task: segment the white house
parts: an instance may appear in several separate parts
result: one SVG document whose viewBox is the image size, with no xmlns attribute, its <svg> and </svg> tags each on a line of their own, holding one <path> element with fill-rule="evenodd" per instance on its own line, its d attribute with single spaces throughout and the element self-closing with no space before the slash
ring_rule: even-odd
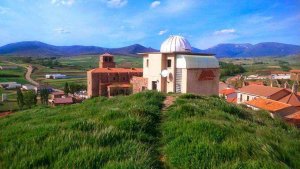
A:
<svg viewBox="0 0 300 169">
<path fill-rule="evenodd" d="M 67 76 L 63 74 L 47 74 L 46 73 L 45 78 L 50 79 L 63 79 L 67 78 Z"/>
</svg>

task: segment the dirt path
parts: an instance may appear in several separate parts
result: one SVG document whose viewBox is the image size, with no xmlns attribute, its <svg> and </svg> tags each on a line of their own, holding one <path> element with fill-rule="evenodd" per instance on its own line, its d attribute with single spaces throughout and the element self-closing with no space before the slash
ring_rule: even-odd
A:
<svg viewBox="0 0 300 169">
<path fill-rule="evenodd" d="M 176 99 L 176 97 L 174 96 L 166 96 L 166 97 L 163 103 L 164 105 L 161 112 L 162 112 L 161 115 L 161 119 L 160 123 L 163 123 L 165 118 L 164 119 L 165 114 L 169 107 L 173 104 Z M 161 142 L 159 148 L 160 155 L 159 156 L 159 160 L 163 168 L 168 168 L 165 163 L 165 158 L 166 158 L 164 154 L 163 155 L 162 150 L 163 146 Z"/>
</svg>

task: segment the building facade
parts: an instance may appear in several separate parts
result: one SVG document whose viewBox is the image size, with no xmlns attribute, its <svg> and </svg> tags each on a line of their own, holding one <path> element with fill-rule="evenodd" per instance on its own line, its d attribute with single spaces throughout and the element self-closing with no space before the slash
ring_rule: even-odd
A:
<svg viewBox="0 0 300 169">
<path fill-rule="evenodd" d="M 219 83 L 220 70 L 219 69 L 219 63 L 215 56 L 210 54 L 192 53 L 190 44 L 186 39 L 180 36 L 172 36 L 162 43 L 160 52 L 147 53 L 143 53 L 139 54 L 143 57 L 143 75 L 144 81 L 147 81 L 147 85 L 141 86 L 135 86 L 138 84 L 133 84 L 134 88 L 140 89 L 145 88 L 149 90 L 156 90 L 161 92 L 170 93 L 168 92 L 177 93 L 191 93 L 203 95 L 218 95 Z"/>
<path fill-rule="evenodd" d="M 87 93 L 88 97 L 101 96 L 107 96 L 109 97 L 114 95 L 123 94 L 127 94 L 131 93 L 131 86 L 130 82 L 132 78 L 132 77 L 136 76 L 140 77 L 144 74 L 141 68 L 117 68 L 116 69 L 113 55 L 107 54 L 108 53 L 101 55 L 99 58 L 99 68 L 96 68 L 91 70 L 87 72 Z"/>
</svg>

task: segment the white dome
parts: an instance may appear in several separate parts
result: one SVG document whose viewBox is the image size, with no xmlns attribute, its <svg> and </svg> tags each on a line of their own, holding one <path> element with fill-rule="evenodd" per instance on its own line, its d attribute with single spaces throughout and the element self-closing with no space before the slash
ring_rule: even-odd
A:
<svg viewBox="0 0 300 169">
<path fill-rule="evenodd" d="M 163 42 L 161 46 L 160 52 L 165 53 L 182 52 L 191 52 L 192 50 L 190 43 L 183 37 L 181 36 L 171 36 Z"/>
</svg>

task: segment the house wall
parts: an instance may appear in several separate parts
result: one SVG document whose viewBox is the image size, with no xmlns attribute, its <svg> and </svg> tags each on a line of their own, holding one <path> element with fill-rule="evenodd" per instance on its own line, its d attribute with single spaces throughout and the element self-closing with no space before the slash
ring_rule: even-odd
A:
<svg viewBox="0 0 300 169">
<path fill-rule="evenodd" d="M 98 87 L 99 79 L 97 75 L 98 74 L 93 74 L 92 71 L 88 71 L 87 74 L 87 93 L 88 97 L 90 97 L 97 96 L 98 94 L 99 89 Z"/>
<path fill-rule="evenodd" d="M 220 73 L 219 69 L 198 68 L 196 69 L 183 69 L 182 88 L 184 93 L 191 93 L 203 95 L 218 95 L 219 85 L 219 79 Z M 199 79 L 199 78 L 203 71 L 209 71 L 213 73 L 213 78 L 211 75 L 209 78 L 205 79 Z"/>
<path fill-rule="evenodd" d="M 166 91 L 169 92 L 175 92 L 175 88 L 176 76 L 176 72 L 175 74 L 176 69 L 175 68 L 176 64 L 176 60 L 175 55 L 167 55 L 166 61 L 169 60 L 171 60 L 171 67 L 167 67 L 167 64 L 166 67 L 167 71 L 168 69 L 169 75 L 167 78 L 167 87 Z"/>
<path fill-rule="evenodd" d="M 146 89 L 147 89 L 148 85 L 148 79 L 146 78 L 135 76 L 131 79 L 130 83 L 132 84 L 132 91 L 133 93 L 137 93 L 142 91 Z"/>
<path fill-rule="evenodd" d="M 255 99 L 255 98 L 260 97 L 260 96 L 248 94 L 249 93 L 244 93 L 238 92 L 237 95 L 237 102 L 238 104 L 242 103 Z M 263 97 L 261 98 L 266 98 L 264 97 Z"/>
<path fill-rule="evenodd" d="M 300 80 L 300 73 L 296 73 L 292 72 L 290 74 L 290 79 L 294 81 L 299 80 Z"/>
<path fill-rule="evenodd" d="M 143 70 L 143 77 L 148 79 L 148 89 L 151 90 L 152 90 L 152 83 L 153 81 L 157 82 L 157 90 L 162 92 L 165 90 L 163 86 L 163 84 L 165 84 L 161 76 L 161 72 L 164 65 L 165 67 L 165 60 L 163 63 L 163 54 L 147 54 L 149 55 L 142 60 L 144 60 L 143 65 L 144 65 Z M 147 58 L 148 60 L 148 68 L 147 65 Z"/>
</svg>

